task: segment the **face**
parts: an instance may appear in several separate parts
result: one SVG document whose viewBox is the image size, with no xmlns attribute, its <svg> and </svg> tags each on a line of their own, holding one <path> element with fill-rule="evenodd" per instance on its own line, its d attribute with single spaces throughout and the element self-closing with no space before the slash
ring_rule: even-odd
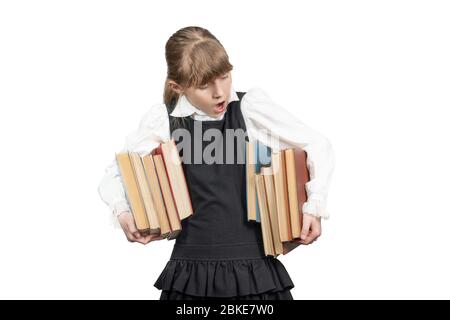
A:
<svg viewBox="0 0 450 320">
<path fill-rule="evenodd" d="M 225 113 L 227 108 L 232 82 L 231 72 L 229 72 L 221 76 L 220 76 L 213 81 L 201 87 L 190 87 L 183 90 L 176 83 L 173 87 L 177 92 L 185 94 L 186 97 L 191 104 L 207 114 L 208 116 L 216 118 Z"/>
</svg>

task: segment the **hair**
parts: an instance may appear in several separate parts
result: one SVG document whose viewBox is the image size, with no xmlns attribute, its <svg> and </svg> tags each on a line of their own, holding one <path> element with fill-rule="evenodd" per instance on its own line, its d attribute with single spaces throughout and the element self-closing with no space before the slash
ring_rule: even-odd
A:
<svg viewBox="0 0 450 320">
<path fill-rule="evenodd" d="M 164 89 L 163 100 L 170 114 L 172 112 L 180 96 L 169 86 L 168 81 L 172 80 L 184 88 L 203 86 L 218 77 L 232 70 L 234 66 L 229 63 L 229 58 L 224 48 L 217 38 L 206 29 L 196 26 L 189 26 L 183 28 L 172 34 L 166 43 L 165 48 L 165 54 L 167 65 L 167 76 Z"/>
</svg>

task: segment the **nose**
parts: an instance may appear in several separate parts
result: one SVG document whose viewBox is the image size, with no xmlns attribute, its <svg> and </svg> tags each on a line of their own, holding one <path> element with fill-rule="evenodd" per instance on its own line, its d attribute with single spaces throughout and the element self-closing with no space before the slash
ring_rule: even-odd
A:
<svg viewBox="0 0 450 320">
<path fill-rule="evenodd" d="M 213 95 L 214 99 L 218 99 L 222 98 L 224 94 L 224 90 L 223 89 L 219 83 L 215 82 L 214 85 L 214 90 Z"/>
</svg>

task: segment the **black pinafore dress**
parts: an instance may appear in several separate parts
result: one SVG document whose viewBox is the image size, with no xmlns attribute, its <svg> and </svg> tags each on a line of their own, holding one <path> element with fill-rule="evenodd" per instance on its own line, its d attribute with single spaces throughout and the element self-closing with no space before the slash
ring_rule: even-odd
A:
<svg viewBox="0 0 450 320">
<path fill-rule="evenodd" d="M 239 300 L 293 300 L 290 290 L 295 287 L 286 269 L 276 257 L 265 256 L 261 228 L 259 223 L 248 221 L 246 209 L 246 189 L 245 166 L 239 152 L 245 152 L 245 144 L 233 134 L 227 136 L 226 129 L 241 129 L 246 133 L 246 127 L 240 108 L 240 102 L 244 93 L 237 92 L 240 100 L 230 102 L 222 120 L 206 121 L 198 121 L 186 116 L 181 125 L 174 128 L 173 117 L 169 116 L 170 130 L 172 138 L 175 129 L 180 128 L 189 130 L 191 138 L 191 155 L 180 153 L 194 212 L 192 216 L 182 220 L 182 230 L 176 239 L 170 259 L 154 284 L 161 292 L 160 300 L 207 300 L 216 299 Z M 218 142 L 223 153 L 220 157 L 224 162 L 207 163 L 200 155 L 200 163 L 194 159 L 195 150 L 198 154 L 200 143 L 202 152 L 212 143 Z M 202 135 L 208 129 L 218 129 L 222 134 L 215 136 L 221 141 L 210 141 Z M 234 160 L 227 159 L 226 150 L 226 139 L 234 139 Z M 183 140 L 175 137 L 177 145 Z"/>
</svg>

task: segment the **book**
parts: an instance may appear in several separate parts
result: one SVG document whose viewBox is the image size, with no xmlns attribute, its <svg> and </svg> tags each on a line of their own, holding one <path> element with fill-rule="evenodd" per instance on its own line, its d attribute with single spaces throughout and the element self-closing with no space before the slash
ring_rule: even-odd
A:
<svg viewBox="0 0 450 320">
<path fill-rule="evenodd" d="M 261 207 L 266 206 L 267 208 L 272 236 L 271 236 L 273 243 L 273 252 L 278 254 L 282 252 L 283 246 L 283 240 L 281 236 L 281 225 L 279 217 L 279 213 L 275 189 L 275 179 L 272 167 L 265 167 L 261 169 L 260 176 L 263 177 L 265 189 L 266 203 L 261 203 Z"/>
<path fill-rule="evenodd" d="M 289 202 L 287 190 L 286 177 L 286 170 L 284 152 L 279 152 L 277 153 L 272 153 L 272 168 L 274 184 L 276 204 L 277 214 L 279 225 L 279 230 L 281 241 L 285 242 L 292 240 L 291 225 L 289 207 Z"/>
<path fill-rule="evenodd" d="M 266 166 L 270 166 L 271 162 L 271 149 L 265 145 L 258 141 L 254 143 L 246 143 L 246 190 L 247 220 L 250 221 L 260 222 L 260 211 L 257 199 L 256 189 L 256 185 L 255 176 L 260 173 L 261 169 Z"/>
<path fill-rule="evenodd" d="M 138 230 L 145 234 L 153 234 L 169 240 L 175 239 L 182 230 L 181 221 L 193 215 L 192 205 L 182 165 L 175 142 L 171 140 L 165 143 L 161 143 L 149 154 L 142 156 L 136 152 L 125 152 L 115 153 L 126 196 Z"/>
<path fill-rule="evenodd" d="M 303 216 L 302 208 L 307 199 L 306 184 L 310 179 L 307 163 L 307 155 L 305 151 L 299 148 L 292 148 L 284 149 L 274 152 L 268 147 L 263 145 L 260 141 L 246 143 L 246 172 L 247 202 L 247 221 L 259 223 L 261 227 L 265 254 L 275 256 L 289 253 L 299 245 Z M 256 217 L 260 214 L 260 220 Z"/>
<path fill-rule="evenodd" d="M 299 238 L 301 233 L 303 212 L 302 209 L 303 205 L 307 200 L 306 184 L 310 179 L 309 171 L 307 165 L 307 153 L 299 148 L 294 148 L 284 150 L 286 160 L 287 180 L 289 204 L 291 217 L 292 234 L 293 238 Z M 299 215 L 292 215 L 293 212 L 299 212 Z"/>
<path fill-rule="evenodd" d="M 269 213 L 266 196 L 264 179 L 262 175 L 259 174 L 255 176 L 256 192 L 260 210 L 260 222 L 262 234 L 264 250 L 266 256 L 273 255 L 274 251 L 274 246 L 271 228 Z"/>
<path fill-rule="evenodd" d="M 185 219 L 193 214 L 192 204 L 190 198 L 187 184 L 182 166 L 182 163 L 174 140 L 173 138 L 166 143 L 160 143 L 159 146 L 152 151 L 151 155 L 160 155 L 163 161 L 169 182 L 171 192 L 173 196 L 177 211 L 181 220 Z"/>
</svg>

